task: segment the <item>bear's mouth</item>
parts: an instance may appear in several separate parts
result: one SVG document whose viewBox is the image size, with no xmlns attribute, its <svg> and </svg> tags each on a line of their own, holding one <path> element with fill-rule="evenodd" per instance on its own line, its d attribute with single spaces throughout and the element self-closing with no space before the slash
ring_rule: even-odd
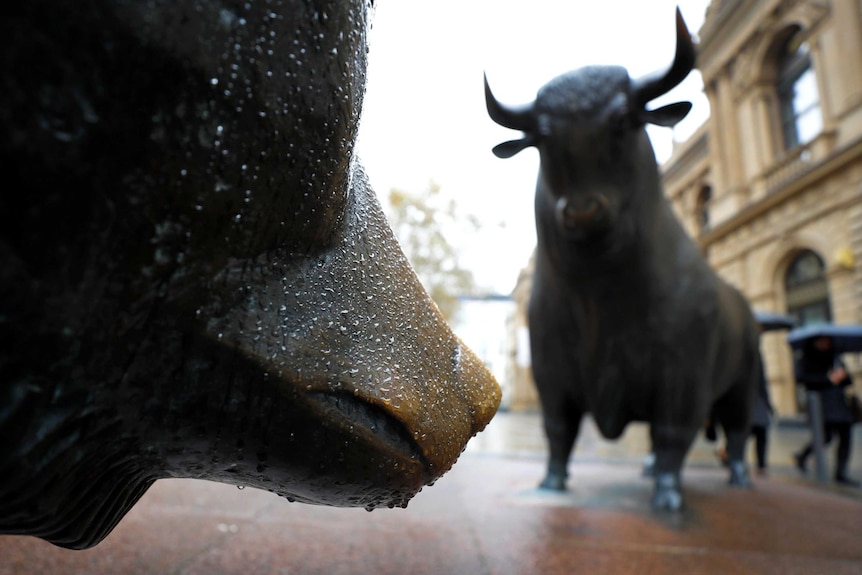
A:
<svg viewBox="0 0 862 575">
<path fill-rule="evenodd" d="M 405 424 L 382 407 L 347 392 L 336 392 L 322 391 L 309 393 L 308 397 L 331 416 L 333 421 L 340 420 L 351 427 L 351 431 L 373 444 L 385 447 L 387 451 L 393 451 L 402 456 L 418 462 L 424 469 L 428 469 L 428 463 L 422 451 Z"/>
</svg>

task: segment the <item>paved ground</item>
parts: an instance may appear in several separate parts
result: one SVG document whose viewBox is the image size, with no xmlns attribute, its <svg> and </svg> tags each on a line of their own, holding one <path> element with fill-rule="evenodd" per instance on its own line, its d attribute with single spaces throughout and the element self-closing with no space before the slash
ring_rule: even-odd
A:
<svg viewBox="0 0 862 575">
<path fill-rule="evenodd" d="M 157 483 L 104 542 L 90 551 L 66 551 L 29 537 L 0 537 L 0 575 L 64 573 L 92 575 L 130 573 L 177 574 L 350 574 L 471 575 L 604 573 L 615 574 L 854 574 L 862 573 L 862 490 L 840 488 L 798 475 L 788 455 L 807 439 L 807 431 L 798 425 L 773 428 L 769 478 L 756 477 L 754 490 L 729 489 L 725 472 L 715 462 L 712 443 L 700 442 L 693 448 L 684 475 L 688 507 L 678 516 L 657 515 L 648 508 L 652 483 L 640 477 L 641 458 L 646 446 L 646 428 L 634 425 L 618 443 L 602 442 L 589 422 L 585 427 L 568 494 L 552 495 L 534 489 L 544 467 L 544 443 L 537 414 L 500 413 L 485 432 L 474 440 L 452 471 L 417 496 L 407 509 L 366 511 L 291 504 L 268 493 L 191 480 L 164 480 Z M 862 426 L 857 426 L 852 472 L 862 479 Z"/>
</svg>

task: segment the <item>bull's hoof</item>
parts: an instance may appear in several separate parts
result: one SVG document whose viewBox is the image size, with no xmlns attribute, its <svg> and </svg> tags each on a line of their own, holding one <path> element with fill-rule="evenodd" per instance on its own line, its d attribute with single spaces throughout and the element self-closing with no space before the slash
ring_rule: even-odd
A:
<svg viewBox="0 0 862 575">
<path fill-rule="evenodd" d="M 654 510 L 659 511 L 677 512 L 683 509 L 683 499 L 681 491 L 677 488 L 659 488 L 657 487 L 652 500 L 652 506 Z"/>
<path fill-rule="evenodd" d="M 673 473 L 663 473 L 656 476 L 655 489 L 652 501 L 653 510 L 660 511 L 677 512 L 682 510 L 683 506 L 683 499 L 679 476 Z"/>
<path fill-rule="evenodd" d="M 748 488 L 752 486 L 747 467 L 745 463 L 739 460 L 729 462 L 730 475 L 729 478 L 729 484 L 735 487 Z"/>
<path fill-rule="evenodd" d="M 655 473 L 655 455 L 651 453 L 645 458 L 644 463 L 642 469 L 642 477 L 654 477 Z"/>
<path fill-rule="evenodd" d="M 566 477 L 561 475 L 553 474 L 548 474 L 539 485 L 540 489 L 559 491 L 565 491 L 566 489 L 565 482 L 566 484 Z"/>
</svg>

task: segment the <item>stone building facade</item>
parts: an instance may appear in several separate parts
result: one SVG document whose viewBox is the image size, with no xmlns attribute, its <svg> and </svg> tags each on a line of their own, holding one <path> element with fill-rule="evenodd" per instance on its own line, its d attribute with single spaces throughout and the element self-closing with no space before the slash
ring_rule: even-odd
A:
<svg viewBox="0 0 862 575">
<path fill-rule="evenodd" d="M 677 145 L 662 169 L 666 192 L 688 233 L 697 239 L 714 270 L 744 293 L 755 309 L 788 313 L 804 324 L 817 322 L 862 323 L 862 0 L 712 0 L 699 35 L 698 63 L 711 111 L 709 120 L 685 142 Z M 791 352 L 782 333 L 767 333 L 761 342 L 773 402 L 781 416 L 801 412 L 803 402 L 793 381 Z M 532 380 L 528 370 L 512 361 L 513 407 L 536 407 Z M 526 326 L 525 312 L 530 280 L 528 265 L 513 294 L 520 312 L 512 321 L 513 329 Z M 846 357 L 855 376 L 857 390 L 862 390 L 862 363 L 857 354 Z"/>
</svg>

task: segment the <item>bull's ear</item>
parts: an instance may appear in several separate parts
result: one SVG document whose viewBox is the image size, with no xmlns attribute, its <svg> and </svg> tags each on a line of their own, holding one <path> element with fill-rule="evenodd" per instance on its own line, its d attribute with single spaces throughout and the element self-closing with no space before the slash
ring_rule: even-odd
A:
<svg viewBox="0 0 862 575">
<path fill-rule="evenodd" d="M 669 127 L 673 126 L 683 119 L 688 114 L 692 107 L 692 103 L 688 102 L 679 102 L 671 104 L 652 110 L 644 110 L 638 115 L 643 123 L 649 123 L 665 127 Z"/>
<path fill-rule="evenodd" d="M 492 150 L 495 155 L 500 158 L 509 158 L 526 148 L 536 144 L 535 139 L 528 135 L 519 140 L 513 140 L 501 143 L 494 147 Z"/>
</svg>

